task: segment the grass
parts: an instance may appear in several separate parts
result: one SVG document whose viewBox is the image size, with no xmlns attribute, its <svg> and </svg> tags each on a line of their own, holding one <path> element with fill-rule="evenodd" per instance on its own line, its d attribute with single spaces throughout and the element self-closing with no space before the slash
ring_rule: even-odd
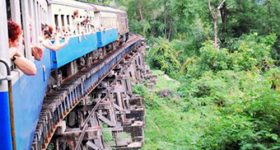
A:
<svg viewBox="0 0 280 150">
<path fill-rule="evenodd" d="M 176 91 L 180 86 L 180 83 L 177 81 L 173 79 L 172 79 L 165 74 L 161 71 L 158 70 L 154 70 L 152 71 L 154 75 L 157 75 L 158 79 L 156 79 L 160 82 L 157 82 L 156 86 L 156 90 L 158 91 L 166 89 L 168 89 L 172 91 Z"/>
<path fill-rule="evenodd" d="M 202 136 L 203 132 L 201 129 L 204 121 L 201 111 L 206 111 L 204 110 L 199 111 L 186 108 L 189 105 L 178 97 L 177 89 L 181 86 L 179 82 L 169 78 L 163 72 L 159 71 L 154 71 L 152 72 L 158 76 L 157 83 L 154 90 L 157 92 L 150 92 L 150 90 L 142 86 L 140 90 L 136 90 L 137 93 L 144 96 L 146 105 L 146 117 L 145 140 L 145 144 L 143 148 L 145 150 L 178 150 L 193 149 L 197 149 L 197 146 L 196 146 L 200 136 Z M 156 94 L 159 90 L 169 89 L 173 92 L 172 96 L 167 98 L 161 98 Z M 138 89 L 139 87 L 134 88 Z"/>
</svg>

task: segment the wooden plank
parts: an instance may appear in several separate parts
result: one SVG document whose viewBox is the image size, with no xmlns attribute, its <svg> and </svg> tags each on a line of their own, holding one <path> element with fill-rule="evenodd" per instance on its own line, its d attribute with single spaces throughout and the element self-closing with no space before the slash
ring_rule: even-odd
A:
<svg viewBox="0 0 280 150">
<path fill-rule="evenodd" d="M 89 147 L 86 148 L 91 148 L 95 150 L 101 150 L 101 148 L 100 148 L 96 145 L 90 141 L 89 141 L 85 144 Z"/>
</svg>

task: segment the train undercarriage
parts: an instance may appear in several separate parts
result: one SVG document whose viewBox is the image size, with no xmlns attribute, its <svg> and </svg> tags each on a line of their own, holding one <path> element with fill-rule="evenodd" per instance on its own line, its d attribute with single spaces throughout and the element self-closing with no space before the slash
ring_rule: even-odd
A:
<svg viewBox="0 0 280 150">
<path fill-rule="evenodd" d="M 144 60 L 145 51 L 146 47 L 145 43 L 141 37 L 134 35 L 122 46 L 117 48 L 112 44 L 110 50 L 103 54 L 99 53 L 90 55 L 84 59 L 84 68 L 79 68 L 73 64 L 69 65 L 71 73 L 67 72 L 72 75 L 64 79 L 62 72 L 56 72 L 56 76 L 61 76 L 61 80 L 56 80 L 52 85 L 44 100 L 39 122 L 36 129 L 32 146 L 33 150 L 49 149 L 60 150 L 82 150 L 139 149 L 143 146 L 144 142 L 145 110 L 143 98 L 132 93 L 132 85 L 140 83 L 143 83 L 152 88 L 156 80 L 156 76 L 152 75 Z M 100 57 L 99 62 L 93 61 Z"/>
</svg>

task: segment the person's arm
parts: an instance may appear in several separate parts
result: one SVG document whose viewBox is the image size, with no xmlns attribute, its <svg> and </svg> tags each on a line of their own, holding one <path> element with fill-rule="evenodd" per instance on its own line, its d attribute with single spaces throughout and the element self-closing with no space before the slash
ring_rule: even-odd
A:
<svg viewBox="0 0 280 150">
<path fill-rule="evenodd" d="M 32 76 L 36 74 L 37 70 L 35 64 L 31 61 L 22 56 L 20 53 L 15 53 L 12 58 L 13 63 L 14 62 L 18 69 L 20 69 L 24 74 Z"/>
<path fill-rule="evenodd" d="M 60 50 L 62 48 L 68 44 L 68 38 L 65 38 L 65 41 L 62 43 L 56 44 L 52 44 L 47 40 L 45 40 L 42 44 L 43 46 L 51 50 L 56 51 Z"/>
</svg>

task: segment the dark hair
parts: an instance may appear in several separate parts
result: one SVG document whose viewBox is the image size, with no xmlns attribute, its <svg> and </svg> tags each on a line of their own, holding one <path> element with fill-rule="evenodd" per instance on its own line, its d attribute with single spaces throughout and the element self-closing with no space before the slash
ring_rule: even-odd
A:
<svg viewBox="0 0 280 150">
<path fill-rule="evenodd" d="M 47 30 L 49 26 L 47 24 L 43 24 L 42 22 L 41 27 L 41 31 Z"/>
<path fill-rule="evenodd" d="M 8 34 L 9 40 L 13 41 L 12 42 L 16 41 L 19 37 L 19 36 L 22 32 L 22 31 L 19 25 L 15 22 L 11 20 L 8 20 Z"/>
<path fill-rule="evenodd" d="M 42 26 L 41 26 L 43 34 L 49 38 L 52 36 L 53 32 L 53 28 L 50 26 L 46 24 L 42 24 Z"/>
<path fill-rule="evenodd" d="M 78 9 L 77 11 L 76 9 L 73 13 L 72 18 L 76 18 L 74 17 L 77 16 L 79 13 Z"/>
</svg>

